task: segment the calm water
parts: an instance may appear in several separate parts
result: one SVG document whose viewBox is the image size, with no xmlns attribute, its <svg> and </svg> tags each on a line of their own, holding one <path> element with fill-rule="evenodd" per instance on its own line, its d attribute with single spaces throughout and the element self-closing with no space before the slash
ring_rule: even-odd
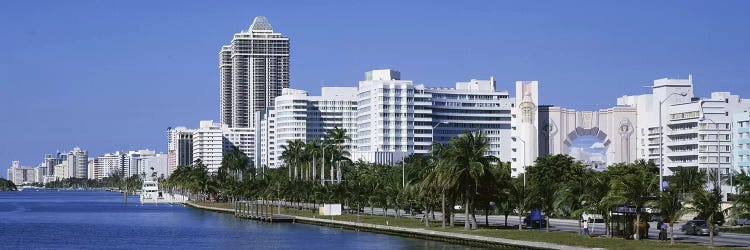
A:
<svg viewBox="0 0 750 250">
<path fill-rule="evenodd" d="M 378 234 L 299 224 L 265 224 L 253 221 L 235 219 L 233 216 L 179 206 L 161 205 L 139 205 L 137 196 L 130 196 L 128 205 L 122 205 L 122 194 L 100 191 L 75 191 L 28 190 L 21 192 L 0 192 L 0 249 L 37 249 L 41 248 L 90 249 L 129 249 L 136 248 L 185 249 L 208 248 L 233 249 L 263 248 L 284 249 L 463 249 L 464 247 L 450 244 Z"/>
</svg>

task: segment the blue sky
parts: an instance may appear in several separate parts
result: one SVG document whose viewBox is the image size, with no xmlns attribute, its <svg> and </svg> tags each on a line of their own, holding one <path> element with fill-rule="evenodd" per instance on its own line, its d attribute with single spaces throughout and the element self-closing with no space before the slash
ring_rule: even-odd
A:
<svg viewBox="0 0 750 250">
<path fill-rule="evenodd" d="M 20 160 L 23 165 L 37 165 L 45 154 L 80 146 L 96 155 L 113 151 L 145 148 L 166 151 L 165 128 L 176 125 L 197 126 L 200 119 L 218 119 L 218 84 L 217 53 L 221 45 L 228 43 L 233 34 L 249 26 L 254 16 L 265 15 L 276 30 L 290 37 L 292 45 L 291 69 L 292 87 L 318 92 L 321 85 L 354 86 L 367 70 L 378 68 L 400 69 L 403 78 L 433 86 L 450 86 L 457 81 L 495 76 L 499 89 L 512 89 L 515 80 L 540 80 L 540 103 L 583 109 L 612 105 L 618 95 L 647 93 L 643 86 L 658 78 L 694 76 L 697 95 L 707 96 L 710 91 L 730 91 L 749 97 L 748 70 L 750 66 L 749 1 L 337 1 L 184 1 L 0 1 L 0 149 L 0 170 L 10 165 L 12 160 Z"/>
</svg>

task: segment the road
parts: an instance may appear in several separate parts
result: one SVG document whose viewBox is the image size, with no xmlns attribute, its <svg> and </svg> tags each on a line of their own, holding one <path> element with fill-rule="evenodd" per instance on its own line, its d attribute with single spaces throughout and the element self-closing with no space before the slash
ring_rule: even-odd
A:
<svg viewBox="0 0 750 250">
<path fill-rule="evenodd" d="M 724 233 L 720 232 L 719 235 L 714 237 L 714 244 L 718 246 L 726 246 L 750 248 L 750 234 Z M 703 245 L 709 245 L 709 236 L 703 236 L 687 235 L 679 230 L 683 224 L 677 222 L 674 226 L 675 238 L 677 242 L 684 242 L 697 243 Z M 579 232 L 579 226 L 577 220 L 563 219 L 553 219 L 550 219 L 550 230 L 554 231 Z M 488 224 L 496 226 L 503 226 L 505 220 L 504 216 L 496 215 L 490 215 L 488 218 Z M 600 236 L 604 234 L 604 224 L 600 223 L 591 223 L 592 235 Z M 655 240 L 658 236 L 657 222 L 651 222 L 649 229 L 649 240 Z M 375 215 L 383 215 L 383 209 L 379 208 L 364 208 L 363 213 L 370 214 L 372 210 Z M 518 217 L 512 215 L 508 217 L 508 226 L 518 227 Z M 482 214 L 477 214 L 477 218 L 478 224 L 485 225 L 485 216 Z M 456 224 L 463 224 L 463 212 L 455 216 Z M 395 216 L 395 210 L 387 209 L 387 215 L 392 217 Z M 281 206 L 297 207 L 298 203 L 293 204 L 287 203 Z M 435 219 L 441 220 L 441 213 L 435 212 Z M 401 210 L 400 214 L 403 217 L 412 217 Z M 305 204 L 302 206 L 310 207 L 314 207 L 314 204 Z M 420 214 L 413 217 L 420 218 L 424 215 Z"/>
<path fill-rule="evenodd" d="M 714 244 L 718 246 L 726 246 L 750 248 L 750 234 L 724 233 L 720 232 L 719 235 L 714 237 Z M 709 245 L 709 236 L 703 236 L 687 235 L 679 230 L 683 223 L 675 223 L 674 228 L 675 238 L 677 242 L 687 242 L 696 243 L 704 245 Z M 579 232 L 579 226 L 577 220 L 563 219 L 553 219 L 550 219 L 550 230 L 554 231 Z M 504 225 L 505 216 L 491 215 L 488 217 L 490 225 L 500 226 Z M 600 223 L 591 223 L 592 235 L 604 235 L 604 224 Z M 657 222 L 651 222 L 648 235 L 650 240 L 655 240 L 658 236 Z M 518 217 L 512 215 L 508 217 L 508 226 L 518 227 Z M 477 214 L 477 220 L 479 224 L 485 225 L 485 216 L 481 214 Z M 456 214 L 456 223 L 463 224 L 463 214 Z M 383 210 L 379 208 L 374 208 L 375 215 L 382 215 Z M 395 210 L 389 208 L 387 216 L 395 216 Z M 434 214 L 437 220 L 442 219 L 439 212 Z M 363 211 L 369 215 L 370 209 L 368 208 Z M 422 215 L 416 215 L 416 217 L 421 219 Z M 401 215 L 404 216 L 404 211 L 401 211 Z M 408 214 L 404 217 L 410 217 Z"/>
</svg>

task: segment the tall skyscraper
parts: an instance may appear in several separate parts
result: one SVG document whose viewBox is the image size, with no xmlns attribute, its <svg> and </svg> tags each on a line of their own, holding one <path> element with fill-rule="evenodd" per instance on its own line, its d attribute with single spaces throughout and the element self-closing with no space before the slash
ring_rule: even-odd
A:
<svg viewBox="0 0 750 250">
<path fill-rule="evenodd" d="M 221 123 L 230 127 L 247 128 L 253 127 L 255 111 L 266 111 L 274 107 L 274 98 L 280 95 L 283 88 L 289 88 L 289 38 L 273 31 L 271 24 L 263 16 L 258 16 L 254 20 L 250 28 L 234 35 L 230 45 L 222 46 L 219 55 L 220 85 L 220 109 Z"/>
<path fill-rule="evenodd" d="M 84 178 L 88 178 L 88 152 L 80 149 L 79 147 L 74 147 L 74 149 L 67 154 L 68 172 L 68 177 Z"/>
</svg>

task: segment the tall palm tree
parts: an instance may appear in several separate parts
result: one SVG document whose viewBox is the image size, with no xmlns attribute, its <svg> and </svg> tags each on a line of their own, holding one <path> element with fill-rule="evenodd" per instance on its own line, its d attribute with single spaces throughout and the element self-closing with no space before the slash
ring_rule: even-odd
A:
<svg viewBox="0 0 750 250">
<path fill-rule="evenodd" d="M 321 151 L 321 146 L 317 140 L 314 140 L 306 144 L 305 149 L 310 158 L 309 159 L 312 165 L 310 166 L 311 170 L 311 180 L 315 180 L 318 172 L 317 169 L 317 156 L 320 155 Z"/>
<path fill-rule="evenodd" d="M 464 230 L 477 229 L 476 221 L 472 221 L 470 226 L 469 211 L 473 208 L 472 204 L 479 187 L 479 180 L 484 175 L 491 163 L 497 160 L 495 157 L 487 155 L 490 146 L 488 137 L 481 131 L 473 133 L 467 131 L 463 134 L 452 139 L 450 143 L 450 153 L 456 165 L 455 171 L 455 175 L 458 181 L 458 188 L 463 191 L 463 197 L 465 205 L 465 219 Z"/>
<path fill-rule="evenodd" d="M 335 146 L 336 150 L 331 159 L 336 162 L 337 172 L 337 177 L 339 184 L 341 181 L 341 161 L 347 160 L 350 155 L 348 149 L 345 145 L 346 143 L 351 141 L 351 137 L 347 135 L 346 130 L 338 127 L 333 127 L 335 128 L 327 131 L 326 138 L 331 141 L 329 142 Z M 332 174 L 332 181 L 334 177 Z"/>
<path fill-rule="evenodd" d="M 441 200 L 442 228 L 446 227 L 447 216 L 451 212 L 446 210 L 446 192 L 454 187 L 454 172 L 452 168 L 455 166 L 449 154 L 448 148 L 444 145 L 436 142 L 434 142 L 431 147 L 428 157 L 425 157 L 426 162 L 426 166 L 418 168 L 414 168 L 418 173 L 414 175 L 415 180 L 421 181 L 420 188 L 420 195 L 425 196 L 431 193 L 438 192 L 440 193 Z M 419 160 L 414 160 L 415 163 L 420 162 Z M 420 163 L 414 165 L 422 165 Z"/>
<path fill-rule="evenodd" d="M 287 141 L 287 144 L 281 146 L 282 150 L 281 158 L 288 167 L 289 174 L 289 178 L 297 178 L 298 172 L 299 163 L 300 163 L 303 156 L 304 144 L 305 144 L 301 139 L 296 139 L 291 141 Z M 294 170 L 294 175 L 292 175 L 292 167 Z"/>
</svg>

